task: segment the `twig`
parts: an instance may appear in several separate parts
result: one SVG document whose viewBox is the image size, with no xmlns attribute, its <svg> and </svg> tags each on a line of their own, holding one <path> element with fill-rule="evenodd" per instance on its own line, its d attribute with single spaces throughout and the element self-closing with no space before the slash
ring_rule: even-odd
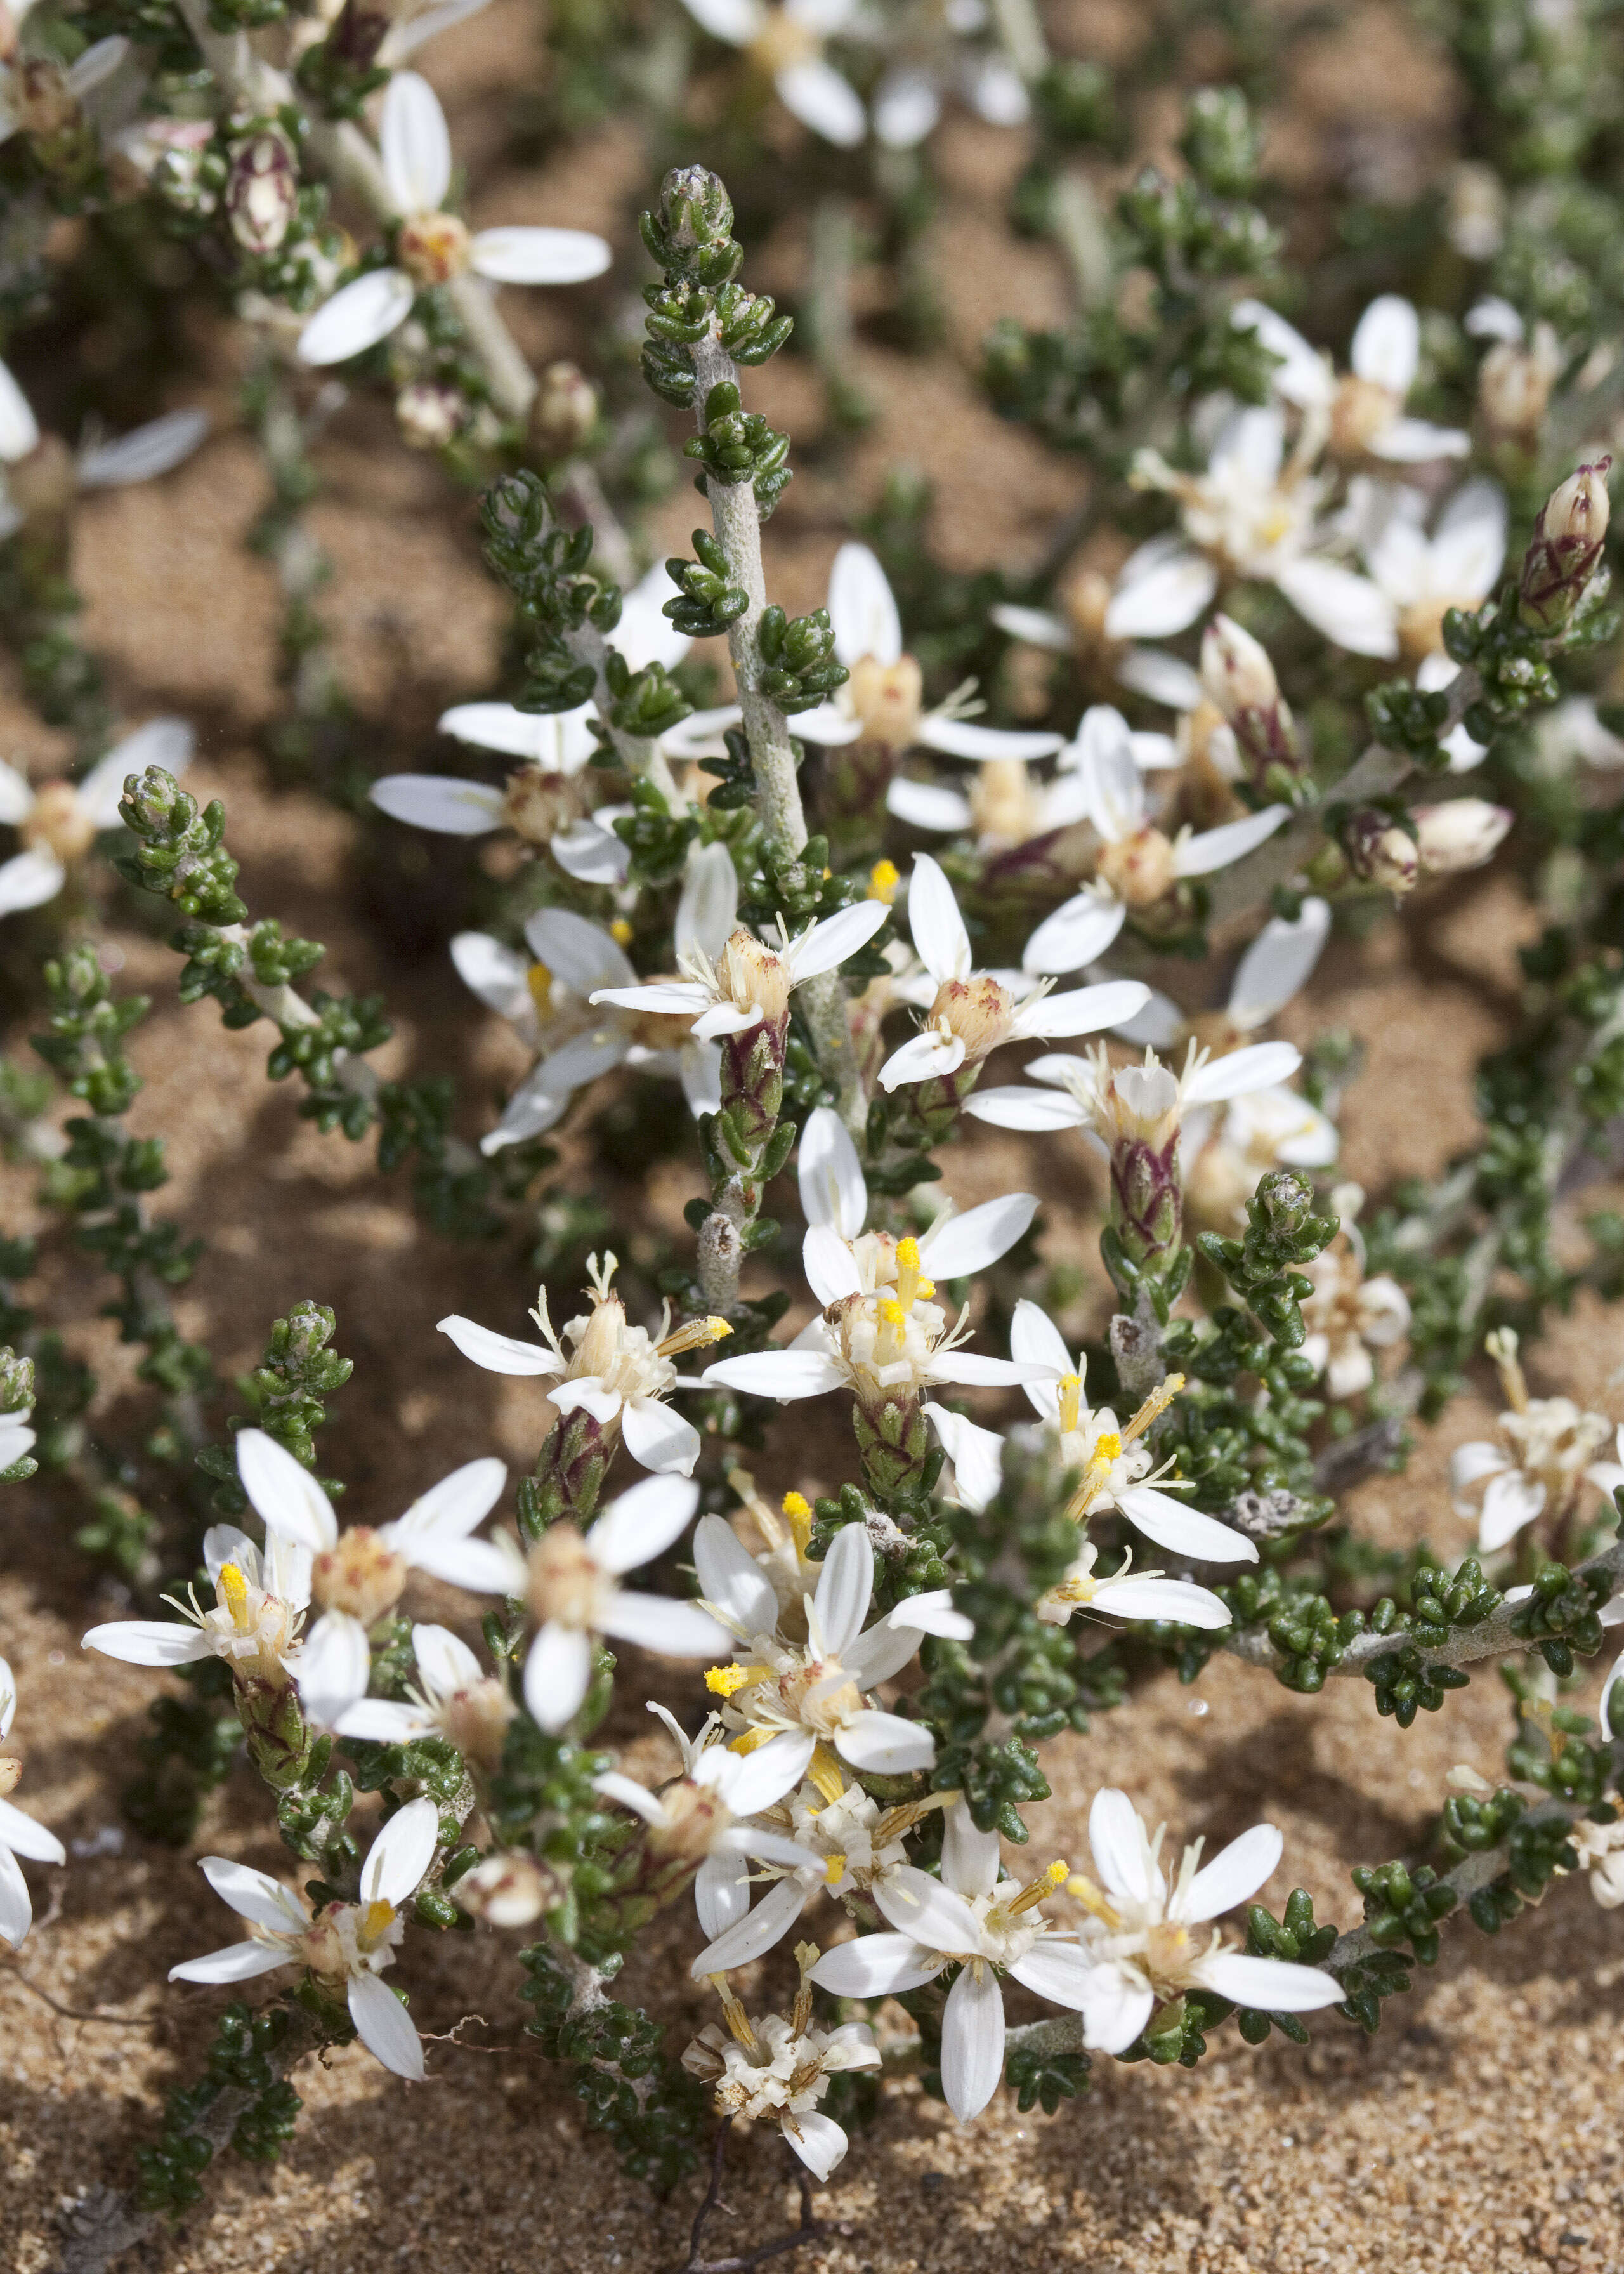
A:
<svg viewBox="0 0 1624 2274">
<path fill-rule="evenodd" d="M 7 1969 L 11 1978 L 30 1992 L 59 2017 L 82 2023 L 107 2026 L 150 2028 L 161 2022 L 163 2017 L 158 2013 L 132 2016 L 113 2014 L 65 2007 L 31 1977 L 22 1971 L 19 1955 L 6 1952 Z"/>
<path fill-rule="evenodd" d="M 720 2195 L 726 2143 L 733 2116 L 723 2117 L 715 2137 L 709 2185 L 693 2221 L 688 2257 L 678 2274 L 741 2274 L 835 2232 L 831 2225 L 814 2218 L 810 2174 L 798 2165 L 796 2173 L 801 2198 L 801 2217 L 797 2229 L 744 2253 L 711 2260 L 701 2256 L 704 2227 L 716 2210 L 722 2208 Z"/>
</svg>

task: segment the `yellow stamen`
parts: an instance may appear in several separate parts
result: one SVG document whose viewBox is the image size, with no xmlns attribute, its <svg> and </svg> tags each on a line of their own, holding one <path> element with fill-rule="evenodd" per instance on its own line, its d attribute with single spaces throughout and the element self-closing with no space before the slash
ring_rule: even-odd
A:
<svg viewBox="0 0 1624 2274">
<path fill-rule="evenodd" d="M 721 1999 L 726 2021 L 731 2033 L 738 2043 L 754 2057 L 759 2051 L 758 2044 L 742 2003 L 729 1988 L 726 1974 L 718 1972 L 708 1977 Z"/>
<path fill-rule="evenodd" d="M 247 1592 L 247 1585 L 243 1574 L 236 1564 L 229 1562 L 222 1566 L 216 1583 L 216 1596 L 229 1611 L 234 1625 L 241 1631 L 245 1631 L 248 1623 L 245 1615 Z"/>
<path fill-rule="evenodd" d="M 1526 1411 L 1529 1402 L 1526 1381 L 1518 1356 L 1519 1339 L 1515 1330 L 1508 1328 L 1489 1334 L 1485 1342 L 1485 1352 L 1496 1365 L 1501 1379 L 1502 1391 L 1510 1408 L 1518 1413 Z"/>
<path fill-rule="evenodd" d="M 746 1729 L 730 1741 L 729 1750 L 741 1756 L 748 1755 L 770 1740 L 776 1733 L 772 1728 L 763 1726 Z"/>
<path fill-rule="evenodd" d="M 1143 1434 L 1168 1408 L 1184 1387 L 1185 1377 L 1180 1373 L 1168 1376 L 1145 1401 L 1132 1419 L 1124 1434 L 1126 1441 L 1131 1442 Z"/>
<path fill-rule="evenodd" d="M 900 1330 L 906 1327 L 906 1320 L 903 1305 L 896 1299 L 885 1299 L 878 1304 L 878 1315 L 882 1323 L 895 1329 Z"/>
<path fill-rule="evenodd" d="M 933 1299 L 936 1291 L 935 1282 L 928 1277 L 922 1276 L 919 1280 L 916 1292 L 919 1299 L 929 1300 Z"/>
<path fill-rule="evenodd" d="M 800 1492 L 792 1490 L 785 1495 L 781 1505 L 782 1512 L 790 1524 L 799 1555 L 804 1559 L 812 1527 L 814 1512 L 808 1501 Z"/>
<path fill-rule="evenodd" d="M 530 965 L 526 975 L 526 983 L 538 1019 L 545 1022 L 551 1016 L 553 976 L 547 966 L 538 961 Z"/>
<path fill-rule="evenodd" d="M 810 1976 L 820 1957 L 819 1947 L 809 1940 L 796 1944 L 793 1952 L 800 1975 L 796 1998 L 792 2010 L 791 2027 L 796 2036 L 804 2035 L 811 2021 L 813 2002 Z"/>
<path fill-rule="evenodd" d="M 870 871 L 867 898 L 889 907 L 892 905 L 900 883 L 900 874 L 897 865 L 888 859 L 882 859 L 875 863 Z"/>
<path fill-rule="evenodd" d="M 825 1801 L 831 1803 L 839 1798 L 846 1789 L 846 1781 L 838 1758 L 831 1749 L 819 1742 L 806 1774 Z"/>
<path fill-rule="evenodd" d="M 1072 1874 L 1067 1879 L 1065 1891 L 1092 1915 L 1097 1917 L 1113 1931 L 1120 1931 L 1121 1922 L 1119 1915 L 1092 1880 L 1081 1874 Z"/>
<path fill-rule="evenodd" d="M 395 1918 L 395 1907 L 387 1901 L 378 1900 L 367 1903 L 363 1909 L 357 1939 L 365 1948 L 374 1946 L 384 1936 Z"/>
<path fill-rule="evenodd" d="M 1061 1429 L 1067 1434 L 1074 1433 L 1079 1426 L 1081 1404 L 1081 1378 L 1074 1373 L 1063 1375 L 1057 1384 L 1058 1413 Z"/>
<path fill-rule="evenodd" d="M 659 1356 L 670 1358 L 697 1348 L 705 1347 L 731 1335 L 733 1329 L 726 1320 L 718 1315 L 714 1314 L 690 1321 L 664 1338 L 657 1346 Z"/>
<path fill-rule="evenodd" d="M 1023 1912 L 1045 1899 L 1067 1878 L 1069 1867 L 1064 1860 L 1056 1859 L 1043 1873 L 1023 1887 L 1008 1907 L 1011 1915 Z"/>
<path fill-rule="evenodd" d="M 612 921 L 609 929 L 612 938 L 622 948 L 629 945 L 634 937 L 633 925 L 625 917 L 618 917 Z"/>
<path fill-rule="evenodd" d="M 831 1888 L 838 1883 L 844 1874 L 846 1867 L 846 1856 L 842 1852 L 837 1851 L 830 1855 L 826 1862 L 825 1873 L 826 1885 Z"/>
<path fill-rule="evenodd" d="M 1123 1450 L 1123 1439 L 1116 1432 L 1102 1432 L 1097 1439 L 1093 1457 L 1096 1461 L 1107 1464 L 1113 1463 L 1120 1457 Z"/>
<path fill-rule="evenodd" d="M 741 1690 L 760 1682 L 767 1675 L 769 1669 L 760 1663 L 718 1666 L 708 1669 L 704 1676 L 705 1685 L 711 1693 L 725 1698 L 730 1698 Z"/>
<path fill-rule="evenodd" d="M 911 1310 L 920 1291 L 920 1252 L 917 1240 L 910 1235 L 898 1242 L 896 1254 L 897 1273 L 897 1299 L 904 1313 Z"/>
</svg>

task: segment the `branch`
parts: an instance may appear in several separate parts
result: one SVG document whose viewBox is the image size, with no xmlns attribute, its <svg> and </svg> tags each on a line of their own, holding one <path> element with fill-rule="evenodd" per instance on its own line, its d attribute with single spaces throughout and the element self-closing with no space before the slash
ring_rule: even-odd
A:
<svg viewBox="0 0 1624 2274">
<path fill-rule="evenodd" d="M 710 2260 L 701 2255 L 704 2226 L 719 2207 L 726 2139 L 733 2119 L 731 2114 L 721 2119 L 714 2142 L 710 2182 L 692 2225 L 689 2254 L 679 2274 L 748 2274 L 748 2270 L 833 2233 L 834 2228 L 813 2216 L 810 2173 L 798 2164 L 796 2174 L 801 2197 L 801 2218 L 796 2230 L 744 2253 Z"/>
</svg>

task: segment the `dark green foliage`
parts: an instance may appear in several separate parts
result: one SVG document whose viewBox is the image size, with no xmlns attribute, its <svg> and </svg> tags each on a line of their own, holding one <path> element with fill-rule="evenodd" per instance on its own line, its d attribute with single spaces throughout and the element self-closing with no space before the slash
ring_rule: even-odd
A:
<svg viewBox="0 0 1624 2274">
<path fill-rule="evenodd" d="M 525 2025 L 551 2057 L 577 2065 L 574 2090 L 583 2105 L 588 2127 L 608 2135 L 628 2173 L 666 2192 L 699 2164 L 697 2141 L 705 2115 L 705 2097 L 697 2083 L 662 2052 L 662 2029 L 643 2012 L 608 1999 L 601 1991 L 577 2010 L 574 1979 L 545 1942 L 521 1952 L 519 1961 L 527 1978 L 519 1994 L 536 2007 L 536 2018 Z"/>
<path fill-rule="evenodd" d="M 138 2150 L 135 2200 L 139 2210 L 177 2215 L 201 2200 L 201 2177 L 213 2159 L 214 2148 L 201 2128 L 224 2094 L 246 2097 L 229 2135 L 231 2149 L 249 2161 L 274 2163 L 293 2132 L 302 2101 L 280 2075 L 274 2059 L 287 2044 L 293 2021 L 287 2008 L 267 2007 L 255 2014 L 235 1999 L 222 2014 L 208 2052 L 205 2074 L 194 2086 L 175 2088 L 167 2097 L 165 2129 L 157 2144 Z"/>
</svg>

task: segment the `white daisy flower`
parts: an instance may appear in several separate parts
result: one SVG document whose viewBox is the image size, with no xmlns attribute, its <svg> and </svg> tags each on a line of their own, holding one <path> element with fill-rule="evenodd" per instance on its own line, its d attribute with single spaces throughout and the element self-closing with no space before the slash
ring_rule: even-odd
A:
<svg viewBox="0 0 1624 2274">
<path fill-rule="evenodd" d="M 509 1559 L 495 1543 L 470 1537 L 495 1503 L 507 1480 L 506 1465 L 492 1457 L 471 1462 L 451 1473 L 414 1502 L 402 1517 L 377 1528 L 355 1524 L 341 1532 L 333 1506 L 316 1478 L 266 1432 L 244 1428 L 237 1438 L 237 1460 L 241 1484 L 271 1537 L 287 1540 L 311 1557 L 310 1598 L 320 1614 L 302 1644 L 295 1669 L 302 1704 L 311 1717 L 327 1728 L 365 1691 L 372 1669 L 368 1630 L 397 1603 L 412 1570 L 420 1570 L 474 1593 L 503 1594 L 512 1582 Z"/>
<path fill-rule="evenodd" d="M 1186 537 L 1218 567 L 1221 576 L 1272 584 L 1316 630 L 1350 652 L 1387 658 L 1398 651 L 1393 605 L 1376 585 L 1324 553 L 1319 515 L 1329 491 L 1327 480 L 1309 471 L 1319 440 L 1308 428 L 1289 461 L 1286 456 L 1284 414 L 1273 406 L 1237 410 L 1226 417 L 1214 437 L 1205 473 L 1192 474 L 1173 468 L 1156 450 L 1140 450 L 1131 475 L 1136 486 L 1164 492 L 1180 502 Z"/>
<path fill-rule="evenodd" d="M 392 78 L 384 98 L 380 132 L 384 175 L 402 219 L 395 245 L 399 264 L 371 270 L 338 290 L 305 324 L 298 340 L 297 358 L 307 365 L 322 366 L 342 363 L 379 343 L 405 321 L 419 292 L 470 269 L 493 283 L 560 284 L 581 282 L 603 274 L 612 263 L 611 247 L 598 236 L 575 230 L 514 226 L 470 232 L 461 220 L 442 209 L 452 178 L 452 153 L 444 112 L 431 86 L 416 72 L 400 71 Z"/>
<path fill-rule="evenodd" d="M 1147 1145 L 1160 1153 L 1178 1137 L 1188 1108 L 1268 1092 L 1301 1064 L 1300 1052 L 1283 1041 L 1251 1044 L 1216 1058 L 1192 1041 L 1182 1073 L 1176 1076 L 1147 1046 L 1143 1065 L 1113 1068 L 1103 1043 L 1086 1056 L 1054 1053 L 1031 1062 L 1025 1071 L 1045 1089 L 1017 1086 L 978 1091 L 966 1101 L 966 1111 L 994 1126 L 1029 1132 L 1082 1128 L 1114 1153 L 1124 1142 Z M 1306 1103 L 1283 1092 L 1306 1112 Z"/>
<path fill-rule="evenodd" d="M 13 1949 L 19 1948 L 32 1924 L 33 1914 L 29 1890 L 17 1858 L 21 1857 L 60 1866 L 67 1861 L 62 1842 L 6 1797 L 19 1782 L 22 1765 L 15 1757 L 0 1752 L 0 1939 Z M 0 1745 L 4 1743 L 12 1726 L 17 1701 L 16 1683 L 9 1663 L 0 1657 Z"/>
<path fill-rule="evenodd" d="M 1080 739 L 1078 777 L 1084 789 L 1086 815 L 1101 840 L 1094 881 L 1040 923 L 1023 952 L 1023 966 L 1028 972 L 1055 974 L 1074 971 L 1095 961 L 1111 945 L 1130 910 L 1155 906 L 1182 880 L 1209 875 L 1245 857 L 1289 819 L 1289 808 L 1276 803 L 1237 821 L 1197 834 L 1185 826 L 1171 840 L 1154 824 L 1144 777 L 1125 719 L 1107 706 L 1099 706 L 1099 723 Z"/>
<path fill-rule="evenodd" d="M 1067 1886 L 1092 1914 L 1080 1952 L 1086 1972 L 1086 1993 L 1079 2001 L 1087 2048 L 1120 2055 L 1140 2036 L 1158 2001 L 1171 2001 L 1189 1990 L 1203 1990 L 1245 2007 L 1269 2012 L 1308 2012 L 1342 2001 L 1342 1986 L 1327 1971 L 1272 1958 L 1252 1957 L 1226 1946 L 1211 1922 L 1255 1894 L 1279 1864 L 1284 1842 L 1274 1826 L 1259 1825 L 1221 1850 L 1204 1869 L 1199 1868 L 1201 1841 L 1185 1849 L 1177 1879 L 1169 1886 L 1159 1861 L 1165 1826 L 1151 1839 L 1126 1793 L 1107 1788 L 1096 1795 L 1090 1814 L 1089 1836 L 1099 1886 L 1078 1875 Z"/>
<path fill-rule="evenodd" d="M 997 50 L 968 46 L 968 40 L 987 26 L 987 11 L 980 0 L 950 0 L 943 9 L 903 20 L 902 49 L 883 72 L 872 97 L 872 124 L 876 139 L 890 150 L 916 149 L 939 122 L 944 98 L 954 94 L 988 124 L 1014 128 L 1026 123 L 1032 105 L 1025 81 L 1008 58 Z"/>
<path fill-rule="evenodd" d="M 694 1036 L 702 1042 L 743 1034 L 763 1024 L 782 1030 L 787 1020 L 789 993 L 809 979 L 835 969 L 858 951 L 883 924 L 890 912 L 883 903 L 864 900 L 813 924 L 792 939 L 782 927 L 777 943 L 763 943 L 741 927 L 734 929 L 714 956 L 695 940 L 679 955 L 680 979 L 598 990 L 590 999 L 639 1013 L 676 1014 L 692 1018 Z"/>
<path fill-rule="evenodd" d="M 437 1322 L 464 1356 L 489 1372 L 550 1380 L 547 1395 L 560 1417 L 583 1408 L 605 1431 L 618 1431 L 632 1458 L 650 1471 L 690 1474 L 700 1449 L 699 1432 L 664 1403 L 679 1382 L 673 1357 L 725 1337 L 732 1329 L 719 1318 L 694 1322 L 671 1333 L 667 1305 L 658 1340 L 645 1328 L 628 1324 L 623 1305 L 612 1289 L 618 1259 L 607 1253 L 601 1266 L 596 1254 L 588 1260 L 593 1308 L 566 1323 L 560 1338 L 550 1324 L 545 1288 L 539 1289 L 538 1306 L 530 1313 L 544 1339 L 537 1344 L 495 1333 L 456 1314 Z"/>
<path fill-rule="evenodd" d="M 963 1068 L 973 1069 L 1003 1043 L 1070 1036 L 1098 1030 L 1135 1013 L 1148 998 L 1148 990 L 1137 982 L 1115 982 L 1057 995 L 1032 973 L 976 971 L 969 936 L 948 878 L 929 855 L 921 855 L 915 861 L 907 899 L 907 920 L 916 952 L 935 986 L 922 1029 L 892 1053 L 880 1070 L 879 1081 L 888 1092 L 906 1084 L 942 1080 Z"/>
<path fill-rule="evenodd" d="M 107 440 L 87 428 L 71 462 L 75 486 L 89 490 L 128 486 L 159 478 L 193 453 L 208 433 L 208 414 L 196 409 L 169 412 L 121 436 Z M 7 493 L 4 468 L 30 459 L 41 445 L 41 433 L 30 405 L 9 368 L 0 361 L 0 542 L 21 526 L 25 513 Z"/>
<path fill-rule="evenodd" d="M 875 1882 L 873 1899 L 891 1931 L 865 1934 L 825 1952 L 809 1978 L 839 1996 L 874 1999 L 921 1986 L 952 1964 L 960 1967 L 943 2011 L 941 2073 L 947 2103 L 960 2121 L 968 2122 L 985 2107 L 1003 2078 L 1005 2034 L 1002 1978 L 1005 1974 L 1045 2000 L 1080 2011 L 1090 1984 L 1087 1963 L 1072 1939 L 1062 1939 L 1039 1907 L 1067 1874 L 1060 1863 L 1026 1884 L 1000 1877 L 998 1836 L 977 1831 L 961 1801 L 946 1813 L 940 1880 L 913 1866 L 902 1866 Z"/>
<path fill-rule="evenodd" d="M 0 865 L 0 915 L 36 907 L 57 897 L 66 883 L 70 868 L 85 856 L 99 833 L 121 826 L 118 809 L 126 778 L 157 764 L 176 777 L 184 773 L 193 756 L 194 736 L 189 724 L 177 718 L 157 718 L 123 739 L 76 785 L 57 778 L 33 787 L 19 772 L 0 761 L 0 821 L 16 828 L 24 849 Z"/>
<path fill-rule="evenodd" d="M 1271 917 L 1244 952 L 1236 970 L 1223 1012 L 1188 1016 L 1170 998 L 1154 990 L 1141 1012 L 1111 1029 L 1120 1039 L 1168 1053 L 1192 1038 L 1221 1056 L 1231 1052 L 1273 1020 L 1304 987 L 1316 968 L 1331 930 L 1331 911 L 1324 899 L 1305 898 L 1297 918 Z"/>
<path fill-rule="evenodd" d="M 1062 595 L 1066 614 L 1001 603 L 991 610 L 992 621 L 1012 637 L 1052 652 L 1100 651 L 1123 687 L 1180 712 L 1192 711 L 1202 699 L 1199 677 L 1186 662 L 1138 642 L 1174 636 L 1195 623 L 1217 594 L 1218 572 L 1212 563 L 1177 531 L 1161 533 L 1135 549 L 1113 579 L 1087 569 L 1071 578 Z"/>
<path fill-rule="evenodd" d="M 619 1577 L 650 1563 L 685 1532 L 698 1504 L 698 1487 L 681 1476 L 647 1477 L 611 1503 L 583 1534 L 569 1521 L 556 1522 L 543 1532 L 508 1581 L 508 1592 L 524 1594 L 539 1627 L 527 1654 L 523 1682 L 526 1706 L 540 1727 L 552 1734 L 565 1728 L 579 1709 L 590 1682 L 593 1637 L 615 1638 L 673 1658 L 713 1658 L 732 1638 L 699 1604 L 623 1589 Z"/>
<path fill-rule="evenodd" d="M 165 1598 L 180 1615 L 178 1621 L 123 1620 L 96 1626 L 83 1635 L 81 1645 L 125 1663 L 158 1667 L 178 1666 L 214 1655 L 226 1660 L 237 1682 L 281 1688 L 289 1684 L 311 1593 L 310 1550 L 275 1532 L 267 1536 L 263 1553 L 235 1525 L 214 1525 L 205 1533 L 202 1561 L 215 1595 L 214 1607 L 204 1611 L 189 1588 L 186 1599 Z"/>
<path fill-rule="evenodd" d="M 1578 1506 L 1587 1485 L 1607 1501 L 1624 1481 L 1624 1428 L 1583 1409 L 1568 1397 L 1530 1399 L 1513 1333 L 1504 1329 L 1485 1344 L 1500 1371 L 1507 1408 L 1499 1417 L 1500 1442 L 1483 1440 L 1462 1443 L 1450 1457 L 1450 1483 L 1455 1513 L 1478 1520 L 1479 1552 L 1496 1552 L 1543 1513 L 1559 1528 Z M 1600 1457 L 1611 1442 L 1615 1458 Z"/>
<path fill-rule="evenodd" d="M 239 1982 L 291 1964 L 307 1969 L 333 1997 L 343 1997 L 358 2037 L 384 2067 L 413 2082 L 425 2075 L 422 2044 L 404 2007 L 381 1980 L 404 1936 L 402 1909 L 432 1864 L 439 1839 L 439 1810 L 425 1796 L 407 1803 L 382 1826 L 363 1865 L 358 1902 L 328 1904 L 312 1916 L 304 1901 L 264 1872 L 216 1856 L 200 1858 L 200 1867 L 214 1891 L 259 1932 L 254 1937 L 171 1968 L 169 1978 L 213 1984 Z"/>
<path fill-rule="evenodd" d="M 402 1700 L 379 1699 L 359 1694 L 332 1718 L 337 1735 L 382 1743 L 405 1744 L 427 1736 L 443 1736 L 472 1765 L 488 1773 L 500 1766 L 506 1731 L 517 1711 L 503 1683 L 485 1674 L 474 1653 L 447 1628 L 417 1623 L 411 1630 L 417 1683 Z"/>
<path fill-rule="evenodd" d="M 751 2020 L 738 1999 L 722 1988 L 726 2029 L 712 2023 L 701 2031 L 682 2055 L 682 2067 L 714 2088 L 716 2111 L 726 2116 L 775 2123 L 799 2159 L 820 2180 L 826 2180 L 845 2155 L 849 2142 L 843 2128 L 817 2107 L 834 2074 L 880 2066 L 880 2055 L 866 2024 L 846 2023 L 830 2031 L 813 2025 L 805 1966 L 816 1952 L 802 1945 L 796 1954 L 803 1965 L 802 1983 L 790 2019 L 774 2014 Z"/>
<path fill-rule="evenodd" d="M 1300 1267 L 1314 1290 L 1300 1306 L 1307 1333 L 1301 1350 L 1321 1377 L 1327 1396 L 1339 1401 L 1363 1395 L 1373 1386 L 1377 1374 L 1372 1352 L 1393 1346 L 1403 1339 L 1410 1327 L 1410 1306 L 1402 1286 L 1387 1274 L 1366 1277 L 1363 1239 L 1350 1217 L 1345 1217 L 1341 1232 L 1320 1254 Z"/>
<path fill-rule="evenodd" d="M 862 99 L 822 53 L 825 41 L 852 26 L 858 13 L 857 0 L 786 0 L 776 7 L 767 0 L 684 0 L 691 15 L 711 37 L 745 52 L 755 70 L 770 80 L 783 107 L 820 138 L 841 148 L 853 148 L 865 139 L 868 122 Z"/>
<path fill-rule="evenodd" d="M 1399 464 L 1423 464 L 1470 455 L 1471 439 L 1464 431 L 1409 417 L 1403 410 L 1420 362 L 1420 320 L 1413 305 L 1397 295 L 1381 295 L 1365 309 L 1351 337 L 1349 375 L 1338 379 L 1328 355 L 1316 350 L 1276 312 L 1253 298 L 1237 302 L 1231 319 L 1239 329 L 1254 329 L 1265 348 L 1282 360 L 1271 375 L 1273 392 L 1322 425 L 1333 453 L 1342 459 L 1367 456 Z"/>
<path fill-rule="evenodd" d="M 79 117 L 86 97 L 113 77 L 131 54 L 132 44 L 128 38 L 112 34 L 91 44 L 71 64 L 64 66 L 49 56 L 13 55 L 0 62 L 0 146 L 18 133 L 47 137 L 61 133 Z"/>
</svg>

